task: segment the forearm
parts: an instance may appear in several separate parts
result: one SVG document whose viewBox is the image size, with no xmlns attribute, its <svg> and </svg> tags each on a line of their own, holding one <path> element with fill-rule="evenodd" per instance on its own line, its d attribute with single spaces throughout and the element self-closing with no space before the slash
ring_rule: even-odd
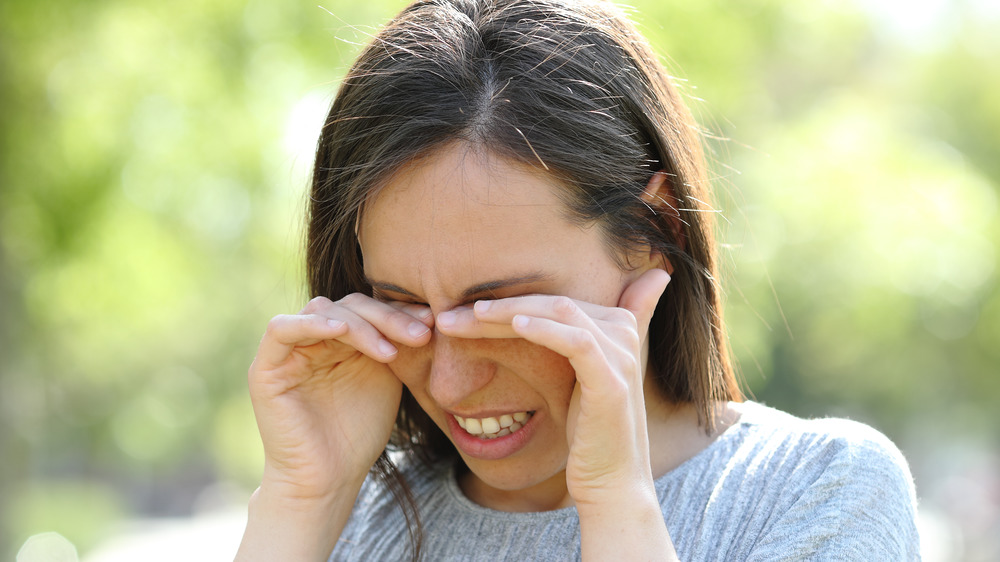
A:
<svg viewBox="0 0 1000 562">
<path fill-rule="evenodd" d="M 632 492 L 614 497 L 611 501 L 577 506 L 580 519 L 582 551 L 583 560 L 598 561 L 603 560 L 674 561 L 678 560 L 655 495 L 651 493 Z"/>
<path fill-rule="evenodd" d="M 235 560 L 241 562 L 280 560 L 299 561 L 326 561 L 349 519 L 354 502 L 361 485 L 353 488 L 353 493 L 348 490 L 328 499 L 303 500 L 286 498 L 276 494 L 272 494 L 262 486 L 255 491 L 249 503 L 247 526 Z"/>
</svg>

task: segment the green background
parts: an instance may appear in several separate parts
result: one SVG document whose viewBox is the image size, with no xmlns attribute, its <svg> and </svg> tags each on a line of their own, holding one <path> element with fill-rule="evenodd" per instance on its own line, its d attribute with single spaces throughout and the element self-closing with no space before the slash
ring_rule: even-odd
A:
<svg viewBox="0 0 1000 562">
<path fill-rule="evenodd" d="M 84 555 L 134 517 L 189 517 L 211 495 L 243 503 L 260 474 L 260 449 L 245 386 L 245 373 L 268 318 L 302 306 L 301 220 L 312 147 L 331 95 L 358 48 L 403 2 L 183 0 L 178 2 L 6 0 L 0 8 L 0 557 L 10 559 L 31 534 L 57 530 Z M 1000 289 L 997 276 L 1000 114 L 1000 5 L 990 0 L 932 0 L 924 3 L 814 0 L 634 0 L 635 18 L 666 61 L 706 130 L 723 225 L 723 257 L 731 339 L 747 389 L 759 400 L 804 416 L 843 415 L 873 424 L 894 439 L 907 456 L 917 481 L 928 559 L 979 560 L 1000 557 L 1000 368 Z"/>
</svg>

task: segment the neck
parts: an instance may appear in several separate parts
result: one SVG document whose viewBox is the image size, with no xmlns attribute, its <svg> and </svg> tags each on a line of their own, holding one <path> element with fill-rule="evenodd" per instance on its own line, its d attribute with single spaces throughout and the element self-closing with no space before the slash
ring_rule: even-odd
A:
<svg viewBox="0 0 1000 562">
<path fill-rule="evenodd" d="M 647 425 L 649 437 L 651 467 L 654 478 L 659 478 L 695 456 L 710 445 L 729 427 L 739 419 L 738 405 L 726 402 L 720 402 L 715 405 L 715 427 L 711 434 L 707 432 L 705 425 L 699 423 L 697 409 L 694 404 L 686 403 L 676 404 L 663 400 L 651 381 L 652 377 L 647 377 L 644 390 L 647 416 Z"/>
<path fill-rule="evenodd" d="M 499 511 L 516 512 L 543 512 L 573 506 L 574 504 L 567 490 L 565 471 L 558 472 L 548 479 L 528 488 L 513 490 L 506 490 L 490 487 L 478 478 L 459 460 L 457 472 L 458 483 L 464 495 L 476 503 Z"/>
</svg>

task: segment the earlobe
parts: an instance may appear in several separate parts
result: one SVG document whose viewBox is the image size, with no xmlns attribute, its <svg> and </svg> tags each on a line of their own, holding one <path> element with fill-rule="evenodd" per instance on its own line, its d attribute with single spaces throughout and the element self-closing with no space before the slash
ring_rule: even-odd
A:
<svg viewBox="0 0 1000 562">
<path fill-rule="evenodd" d="M 644 203 L 655 213 L 664 217 L 668 220 L 674 240 L 681 249 L 685 249 L 686 239 L 682 226 L 680 214 L 680 203 L 673 192 L 667 172 L 657 171 L 651 177 L 641 197 Z M 665 267 L 666 271 L 671 274 L 673 268 L 669 261 L 664 256 Z"/>
<path fill-rule="evenodd" d="M 659 268 L 665 270 L 668 274 L 672 276 L 674 272 L 674 268 L 670 260 L 664 256 L 658 255 L 660 263 Z"/>
<path fill-rule="evenodd" d="M 647 247 L 643 250 L 639 251 L 631 256 L 629 263 L 635 268 L 630 270 L 631 280 L 634 280 L 652 269 L 658 269 L 666 271 L 669 275 L 673 276 L 674 268 L 671 262 L 665 255 L 660 252 Z"/>
<path fill-rule="evenodd" d="M 674 268 L 670 260 L 666 256 L 659 252 L 651 250 L 649 258 L 649 266 L 645 270 L 647 271 L 651 269 L 660 269 L 665 271 L 672 276 L 674 272 Z"/>
</svg>

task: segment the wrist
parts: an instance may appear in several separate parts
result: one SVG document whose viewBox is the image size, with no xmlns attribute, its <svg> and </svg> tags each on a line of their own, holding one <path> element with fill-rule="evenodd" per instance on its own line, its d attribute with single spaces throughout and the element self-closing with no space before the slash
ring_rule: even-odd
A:
<svg viewBox="0 0 1000 562">
<path fill-rule="evenodd" d="M 353 470 L 331 470 L 320 466 L 294 467 L 289 469 L 265 459 L 261 483 L 256 494 L 270 502 L 277 502 L 293 509 L 307 509 L 336 501 L 337 498 L 346 496 L 355 497 L 367 477 L 370 466 Z"/>
<path fill-rule="evenodd" d="M 620 495 L 608 494 L 603 501 L 588 501 L 577 506 L 580 523 L 582 555 L 584 560 L 604 560 L 613 559 L 669 561 L 678 560 L 654 489 L 643 490 L 644 486 L 635 486 Z"/>
<path fill-rule="evenodd" d="M 568 478 L 569 491 L 578 510 L 599 512 L 612 508 L 626 509 L 630 506 L 644 504 L 658 504 L 652 472 L 644 465 L 639 465 L 628 469 L 586 478 Z"/>
<path fill-rule="evenodd" d="M 240 562 L 259 560 L 281 560 L 327 561 L 350 515 L 361 484 L 351 490 L 341 487 L 338 492 L 315 496 L 290 495 L 286 486 L 264 482 L 251 496 L 248 508 L 248 521 L 236 560 Z"/>
<path fill-rule="evenodd" d="M 660 513 L 660 506 L 652 483 L 632 482 L 624 485 L 589 490 L 574 501 L 581 520 L 586 517 L 591 517 L 595 519 L 610 518 L 630 518 L 642 513 Z"/>
</svg>

